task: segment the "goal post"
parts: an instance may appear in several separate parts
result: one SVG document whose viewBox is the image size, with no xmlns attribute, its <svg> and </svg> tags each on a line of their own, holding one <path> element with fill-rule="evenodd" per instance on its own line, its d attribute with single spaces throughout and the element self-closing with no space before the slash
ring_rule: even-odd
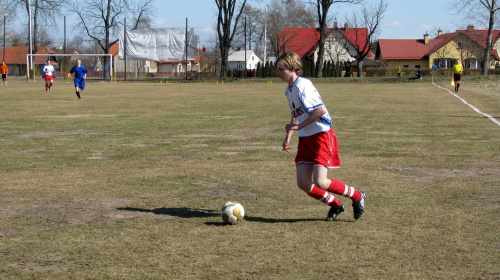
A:
<svg viewBox="0 0 500 280">
<path fill-rule="evenodd" d="M 45 64 L 47 59 L 55 62 L 54 68 L 56 70 L 54 74 L 56 78 L 66 77 L 72 67 L 76 64 L 76 60 L 80 59 L 82 64 L 88 71 L 87 80 L 97 80 L 113 82 L 114 81 L 113 60 L 113 56 L 110 54 L 26 54 L 26 68 L 27 80 L 30 81 L 30 74 L 31 72 L 33 82 L 38 73 L 41 73 Z M 33 69 L 30 69 L 30 65 L 33 65 Z"/>
</svg>

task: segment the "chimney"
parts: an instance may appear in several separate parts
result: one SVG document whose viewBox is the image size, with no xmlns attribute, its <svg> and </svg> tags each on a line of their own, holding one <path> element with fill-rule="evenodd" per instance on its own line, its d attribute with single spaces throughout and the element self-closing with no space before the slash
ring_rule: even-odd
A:
<svg viewBox="0 0 500 280">
<path fill-rule="evenodd" d="M 334 21 L 334 26 L 333 27 L 334 29 L 338 29 L 338 22 L 336 21 Z"/>
<path fill-rule="evenodd" d="M 438 37 L 441 36 L 443 31 L 440 29 L 438 31 Z"/>
<path fill-rule="evenodd" d="M 346 22 L 344 26 L 345 31 L 344 29 L 344 31 L 347 33 L 349 26 L 347 22 Z"/>
<path fill-rule="evenodd" d="M 424 34 L 424 42 L 427 46 L 429 42 L 429 35 L 426 31 L 426 34 Z"/>
<path fill-rule="evenodd" d="M 467 31 L 470 31 L 468 32 L 473 31 L 474 31 L 474 26 L 472 25 L 468 25 L 467 27 Z"/>
</svg>

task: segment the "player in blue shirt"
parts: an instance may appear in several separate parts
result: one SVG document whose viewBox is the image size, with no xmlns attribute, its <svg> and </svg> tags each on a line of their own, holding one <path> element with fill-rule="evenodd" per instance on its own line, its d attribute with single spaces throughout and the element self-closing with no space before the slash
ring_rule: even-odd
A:
<svg viewBox="0 0 500 280">
<path fill-rule="evenodd" d="M 78 100 L 81 100 L 80 91 L 81 89 L 82 93 L 85 89 L 85 84 L 86 76 L 88 72 L 86 68 L 82 65 L 81 64 L 81 60 L 77 60 L 75 65 L 69 72 L 67 76 L 68 77 L 70 77 L 72 73 L 75 73 L 74 78 L 74 82 L 76 93 Z"/>
</svg>

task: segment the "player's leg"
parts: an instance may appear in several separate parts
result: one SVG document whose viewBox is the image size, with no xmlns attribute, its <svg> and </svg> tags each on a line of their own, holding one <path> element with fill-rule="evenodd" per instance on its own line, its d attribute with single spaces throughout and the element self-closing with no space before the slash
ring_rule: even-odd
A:
<svg viewBox="0 0 500 280">
<path fill-rule="evenodd" d="M 364 211 L 364 193 L 361 192 L 352 187 L 346 185 L 342 182 L 338 180 L 328 178 L 328 168 L 340 167 L 340 159 L 338 153 L 338 141 L 332 128 L 328 133 L 319 134 L 316 140 L 320 143 L 316 158 L 317 164 L 314 168 L 313 182 L 322 189 L 330 193 L 344 196 L 350 198 L 353 202 L 352 204 L 354 212 L 354 218 L 357 219 L 361 216 Z M 332 213 L 329 212 L 328 219 Z"/>
<path fill-rule="evenodd" d="M 352 205 L 354 213 L 354 218 L 359 219 L 364 212 L 365 200 L 365 193 L 347 185 L 340 181 L 333 178 L 329 180 L 331 180 L 331 185 L 328 187 L 327 191 L 347 197 L 352 200 Z"/>
<path fill-rule="evenodd" d="M 78 100 L 81 100 L 79 85 L 79 79 L 76 79 L 75 77 L 74 82 L 74 83 L 76 94 L 78 98 Z"/>
<path fill-rule="evenodd" d="M 79 89 L 81 95 L 85 89 L 86 85 L 86 81 L 85 79 L 81 79 L 79 83 Z"/>
<path fill-rule="evenodd" d="M 320 165 L 315 165 L 313 173 L 313 183 L 326 193 L 329 193 L 333 197 L 334 197 L 335 203 L 330 204 L 331 207 L 328 212 L 326 219 L 328 221 L 334 221 L 340 213 L 344 212 L 344 207 L 342 203 L 336 198 L 334 196 L 332 192 L 326 190 L 331 184 L 331 179 L 328 179 L 328 168 Z"/>
<path fill-rule="evenodd" d="M 83 91 L 85 90 L 86 84 L 86 79 L 81 79 L 80 84 L 80 90 Z"/>
<path fill-rule="evenodd" d="M 331 207 L 328 214 L 327 219 L 328 221 L 332 221 L 336 219 L 337 215 L 341 213 L 344 209 L 342 203 L 334 196 L 330 193 L 319 187 L 314 184 L 312 178 L 316 167 L 312 164 L 306 163 L 300 163 L 296 165 L 297 177 L 297 185 L 311 197 L 324 203 Z"/>
</svg>

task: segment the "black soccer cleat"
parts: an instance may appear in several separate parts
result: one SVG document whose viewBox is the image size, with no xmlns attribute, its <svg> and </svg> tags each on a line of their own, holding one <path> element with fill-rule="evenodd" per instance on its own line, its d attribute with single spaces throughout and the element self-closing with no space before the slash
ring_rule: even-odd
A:
<svg viewBox="0 0 500 280">
<path fill-rule="evenodd" d="M 331 207 L 328 212 L 328 214 L 325 220 L 328 221 L 335 221 L 340 213 L 344 212 L 344 207 L 342 203 L 339 207 Z"/>
<path fill-rule="evenodd" d="M 366 197 L 365 193 L 360 191 L 361 195 L 361 197 L 357 202 L 353 202 L 352 204 L 354 215 L 354 217 L 356 220 L 360 218 L 362 215 L 364 211 L 365 201 L 365 197 Z"/>
</svg>

